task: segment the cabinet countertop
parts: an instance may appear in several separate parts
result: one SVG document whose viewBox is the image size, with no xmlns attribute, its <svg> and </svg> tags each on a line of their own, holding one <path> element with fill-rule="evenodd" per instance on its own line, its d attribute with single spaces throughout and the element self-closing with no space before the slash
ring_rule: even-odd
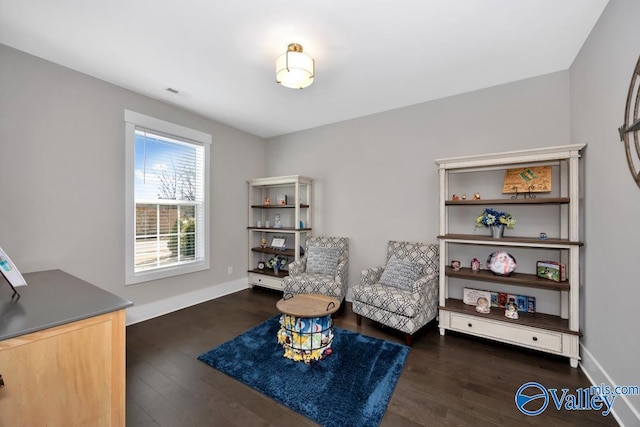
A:
<svg viewBox="0 0 640 427">
<path fill-rule="evenodd" d="M 23 274 L 28 286 L 16 288 L 21 297 L 12 301 L 11 296 L 13 292 L 7 283 L 0 283 L 0 341 L 38 331 L 119 310 L 133 305 L 133 303 L 60 270 L 51 270 Z M 0 281 L 5 282 L 3 277 Z"/>
</svg>

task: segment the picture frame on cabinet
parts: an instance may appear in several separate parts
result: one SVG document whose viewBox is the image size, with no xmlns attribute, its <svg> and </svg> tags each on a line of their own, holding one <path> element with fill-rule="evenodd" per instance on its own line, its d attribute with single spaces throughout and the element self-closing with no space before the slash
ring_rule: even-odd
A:
<svg viewBox="0 0 640 427">
<path fill-rule="evenodd" d="M 551 280 L 558 282 L 566 281 L 566 264 L 554 261 L 536 261 L 536 272 L 537 276 L 543 278 Z"/>
<path fill-rule="evenodd" d="M 470 288 L 463 288 L 463 300 L 464 304 L 475 306 L 480 298 L 484 298 L 488 301 L 491 301 L 491 292 L 487 291 Z"/>
<path fill-rule="evenodd" d="M 503 292 L 499 292 L 498 295 L 498 307 L 501 308 L 505 308 L 507 301 L 508 303 L 507 293 Z"/>
<path fill-rule="evenodd" d="M 516 304 L 518 308 L 518 311 L 523 312 L 528 312 L 528 296 L 521 295 L 517 295 L 516 298 Z"/>
<path fill-rule="evenodd" d="M 536 311 L 536 298 L 531 296 L 528 296 L 527 299 L 527 312 L 530 313 L 535 313 Z"/>
<path fill-rule="evenodd" d="M 276 236 L 278 237 L 273 237 L 271 243 L 271 248 L 275 249 L 279 249 L 283 250 L 286 249 L 286 238 L 284 237 L 280 237 Z"/>
<path fill-rule="evenodd" d="M 491 292 L 491 307 L 499 307 L 499 293 L 497 292 Z"/>
</svg>

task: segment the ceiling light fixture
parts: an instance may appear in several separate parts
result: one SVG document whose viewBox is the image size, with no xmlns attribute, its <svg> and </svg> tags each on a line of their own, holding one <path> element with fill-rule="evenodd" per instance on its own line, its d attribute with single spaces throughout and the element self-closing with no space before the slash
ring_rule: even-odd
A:
<svg viewBox="0 0 640 427">
<path fill-rule="evenodd" d="M 278 57 L 276 61 L 276 82 L 288 88 L 301 89 L 309 86 L 313 83 L 315 74 L 315 61 L 304 53 L 301 45 L 296 43 L 292 43 L 288 45 L 287 52 Z"/>
</svg>

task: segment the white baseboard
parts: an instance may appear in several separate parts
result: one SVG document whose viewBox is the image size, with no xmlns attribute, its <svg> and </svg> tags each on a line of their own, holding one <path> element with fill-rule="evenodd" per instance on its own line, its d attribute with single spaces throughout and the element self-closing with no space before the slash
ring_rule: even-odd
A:
<svg viewBox="0 0 640 427">
<path fill-rule="evenodd" d="M 582 359 L 580 364 L 583 371 L 593 385 L 597 385 L 604 384 L 613 387 L 619 385 L 629 386 L 637 384 L 616 384 L 589 350 L 585 346 L 581 344 L 581 353 Z M 628 426 L 636 426 L 640 425 L 640 413 L 639 409 L 634 407 L 628 396 L 622 395 L 618 395 L 614 402 L 612 413 L 619 425 L 623 427 Z"/>
<path fill-rule="evenodd" d="M 212 286 L 202 289 L 151 303 L 140 305 L 135 305 L 126 309 L 126 322 L 127 326 L 146 320 L 166 314 L 188 307 L 233 293 L 249 288 L 247 277 L 241 279 Z"/>
</svg>

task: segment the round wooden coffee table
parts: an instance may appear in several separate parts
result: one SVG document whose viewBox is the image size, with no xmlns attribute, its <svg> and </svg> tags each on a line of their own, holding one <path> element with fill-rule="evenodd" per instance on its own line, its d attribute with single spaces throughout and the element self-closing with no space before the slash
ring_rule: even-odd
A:
<svg viewBox="0 0 640 427">
<path fill-rule="evenodd" d="M 340 308 L 340 300 L 329 296 L 317 294 L 299 294 L 295 295 L 287 294 L 275 305 L 281 313 L 280 326 L 278 333 L 278 342 L 284 347 L 284 356 L 293 360 L 308 363 L 322 359 L 332 352 L 331 347 L 333 336 L 333 325 L 331 315 Z"/>
</svg>

